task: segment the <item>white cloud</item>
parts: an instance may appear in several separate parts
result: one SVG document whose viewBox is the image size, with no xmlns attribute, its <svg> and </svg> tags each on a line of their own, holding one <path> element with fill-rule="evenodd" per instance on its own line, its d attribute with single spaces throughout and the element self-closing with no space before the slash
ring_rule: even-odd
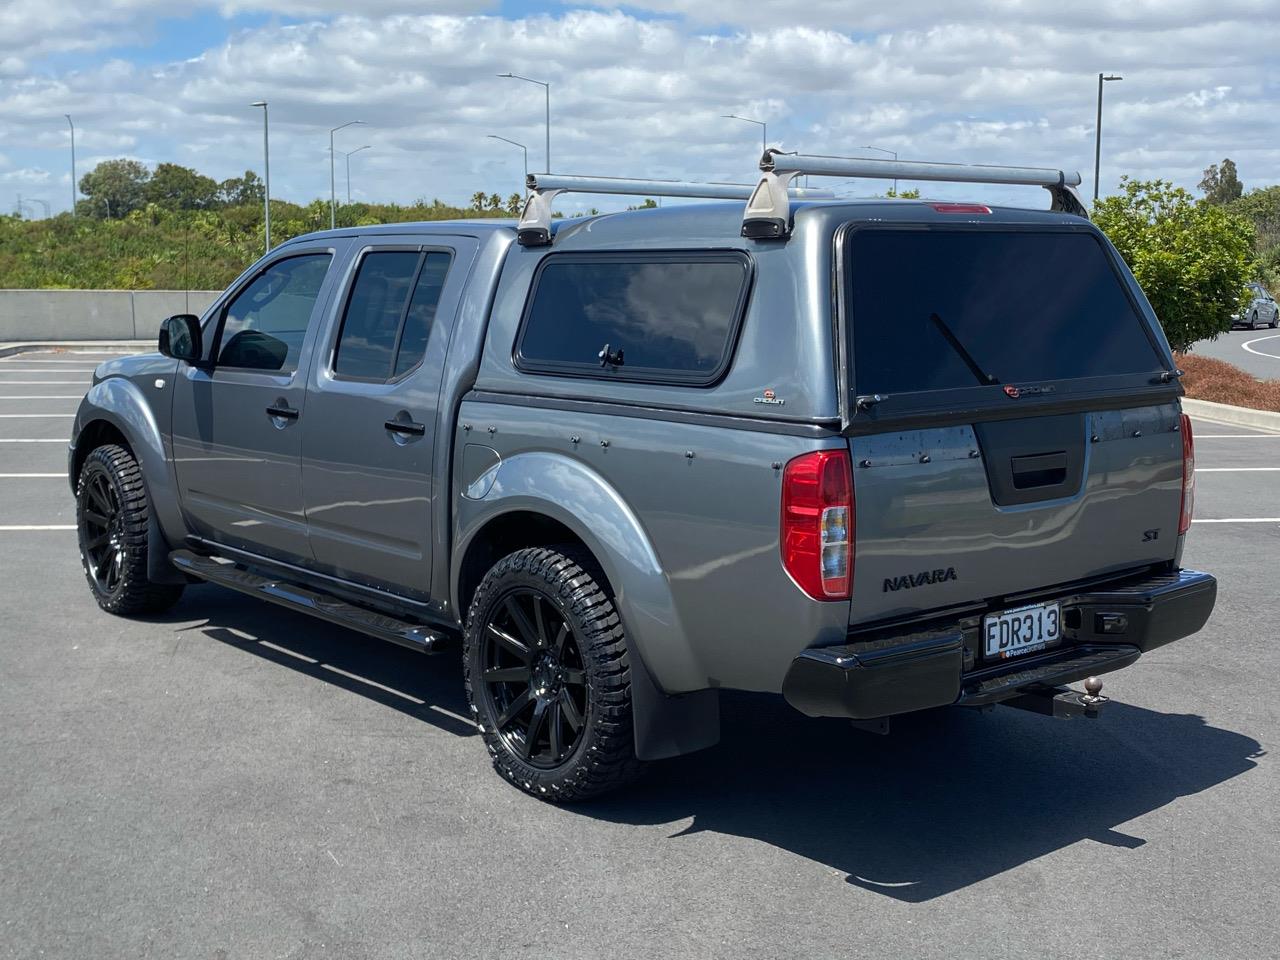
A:
<svg viewBox="0 0 1280 960">
<path fill-rule="evenodd" d="M 1126 172 L 1139 177 L 1164 176 L 1193 187 L 1205 165 L 1232 156 L 1248 185 L 1280 181 L 1280 151 L 1274 136 L 1279 93 L 1271 48 L 1280 20 L 1275 1 L 1222 0 L 1211 9 L 1190 0 L 1137 0 L 1126 5 L 1090 0 L 1068 7 L 1036 0 L 983 0 L 939 14 L 937 3 L 769 2 L 650 0 L 625 5 L 673 15 L 650 20 L 616 9 L 578 10 L 517 18 L 475 14 L 493 3 L 417 3 L 376 0 L 358 16 L 342 14 L 330 0 L 230 0 L 213 8 L 225 14 L 248 10 L 317 17 L 300 23 L 234 31 L 193 59 L 154 67 L 113 60 L 70 70 L 30 70 L 8 79 L 0 40 L 0 138 L 16 164 L 61 170 L 68 137 L 61 113 L 74 113 L 84 154 L 186 162 L 220 178 L 260 165 L 260 113 L 248 104 L 264 97 L 271 102 L 273 188 L 300 201 L 328 192 L 328 129 L 353 118 L 367 123 L 338 133 L 338 149 L 372 144 L 353 164 L 354 195 L 405 202 L 420 196 L 462 200 L 479 188 L 507 193 L 519 188 L 520 152 L 485 137 L 492 132 L 528 144 L 531 170 L 543 168 L 542 89 L 495 75 L 510 71 L 552 82 L 553 166 L 564 172 L 747 180 L 758 155 L 758 129 L 720 117 L 732 112 L 768 120 L 771 141 L 815 152 L 853 153 L 872 143 L 912 158 L 1063 165 L 1091 175 L 1096 71 L 1118 70 L 1126 80 L 1107 85 L 1104 187 Z M 60 31 L 86 51 L 162 11 L 157 0 L 106 0 L 99 15 Z M 0 23 L 27 30 L 26 61 L 54 49 L 53 30 L 25 0 L 0 14 Z M 974 191 L 971 187 L 930 188 L 941 196 Z M 1040 204 L 1035 192 L 1011 197 Z"/>
</svg>

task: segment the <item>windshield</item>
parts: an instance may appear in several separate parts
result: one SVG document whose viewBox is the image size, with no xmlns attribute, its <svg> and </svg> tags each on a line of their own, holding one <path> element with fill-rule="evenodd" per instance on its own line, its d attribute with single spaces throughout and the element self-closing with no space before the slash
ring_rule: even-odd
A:
<svg viewBox="0 0 1280 960">
<path fill-rule="evenodd" d="M 1099 240 L 1087 233 L 936 229 L 909 229 L 862 229 L 851 232 L 849 245 L 850 303 L 855 391 L 860 394 L 885 394 L 1150 372 L 1164 367 L 1139 315 Z"/>
</svg>

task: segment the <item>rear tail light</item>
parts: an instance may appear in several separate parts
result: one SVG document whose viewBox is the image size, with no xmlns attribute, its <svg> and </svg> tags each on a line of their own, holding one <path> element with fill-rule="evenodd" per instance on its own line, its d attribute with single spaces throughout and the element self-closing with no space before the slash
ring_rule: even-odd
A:
<svg viewBox="0 0 1280 960">
<path fill-rule="evenodd" d="M 805 593 L 817 600 L 844 600 L 850 598 L 854 560 L 853 550 L 855 513 L 850 460 L 848 450 L 823 450 L 797 457 L 786 465 L 783 480 L 780 548 L 784 568 Z"/>
<path fill-rule="evenodd" d="M 1183 470 L 1183 477 L 1179 534 L 1185 534 L 1191 525 L 1194 506 L 1195 470 L 1194 443 L 1190 418 L 1185 414 L 1181 414 L 1181 425 Z"/>
</svg>

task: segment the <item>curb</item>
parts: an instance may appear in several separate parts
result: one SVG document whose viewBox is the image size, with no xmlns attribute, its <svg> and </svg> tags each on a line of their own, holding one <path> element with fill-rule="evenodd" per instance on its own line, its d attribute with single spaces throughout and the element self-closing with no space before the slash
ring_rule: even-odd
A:
<svg viewBox="0 0 1280 960">
<path fill-rule="evenodd" d="M 1280 413 L 1259 410 L 1184 397 L 1181 402 L 1183 412 L 1193 416 L 1198 416 L 1230 424 L 1267 430 L 1280 431 Z"/>
<path fill-rule="evenodd" d="M 68 352 L 83 352 L 116 353 L 123 355 L 145 352 L 154 348 L 154 342 L 149 340 L 113 340 L 109 341 L 40 341 L 0 343 L 0 358 L 38 350 L 64 350 Z"/>
</svg>

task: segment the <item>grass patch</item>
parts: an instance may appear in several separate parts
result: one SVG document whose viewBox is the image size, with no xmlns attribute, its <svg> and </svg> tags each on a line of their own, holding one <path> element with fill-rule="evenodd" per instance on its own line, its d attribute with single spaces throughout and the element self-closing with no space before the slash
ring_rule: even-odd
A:
<svg viewBox="0 0 1280 960">
<path fill-rule="evenodd" d="M 1188 396 L 1196 399 L 1280 413 L 1280 380 L 1259 380 L 1243 370 L 1222 360 L 1190 354 L 1175 354 L 1176 362 L 1186 375 L 1181 380 Z"/>
</svg>

